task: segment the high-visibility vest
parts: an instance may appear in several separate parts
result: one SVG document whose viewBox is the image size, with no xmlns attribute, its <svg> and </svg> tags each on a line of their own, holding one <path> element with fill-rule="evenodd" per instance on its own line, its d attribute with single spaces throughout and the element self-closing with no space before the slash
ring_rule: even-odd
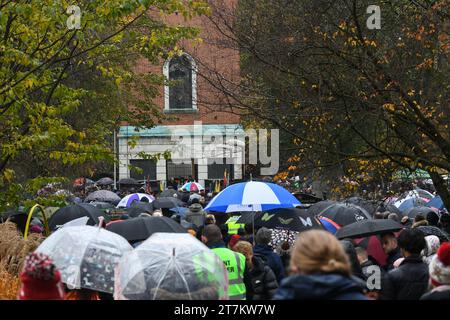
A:
<svg viewBox="0 0 450 320">
<path fill-rule="evenodd" d="M 245 224 L 239 224 L 235 222 L 241 217 L 239 216 L 231 216 L 226 222 L 226 223 L 228 226 L 228 234 L 232 235 L 238 233 L 239 228 L 244 228 L 245 226 Z"/>
<path fill-rule="evenodd" d="M 228 299 L 228 283 L 224 283 L 223 279 L 224 271 L 223 269 L 219 269 L 222 262 L 218 255 L 208 250 L 207 252 L 203 252 L 193 256 L 194 267 L 197 280 L 205 285 L 211 285 L 217 289 L 217 299 Z"/>
<path fill-rule="evenodd" d="M 228 273 L 228 295 L 230 300 L 246 300 L 246 289 L 244 281 L 245 259 L 245 255 L 233 251 L 226 248 L 215 248 L 211 250 L 216 253 L 224 263 L 227 269 Z"/>
</svg>

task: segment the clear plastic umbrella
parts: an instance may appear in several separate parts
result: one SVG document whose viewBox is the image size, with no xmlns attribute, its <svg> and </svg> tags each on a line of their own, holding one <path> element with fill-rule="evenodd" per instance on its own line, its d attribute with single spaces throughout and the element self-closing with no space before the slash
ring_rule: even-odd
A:
<svg viewBox="0 0 450 320">
<path fill-rule="evenodd" d="M 228 277 L 224 264 L 216 254 L 190 234 L 164 233 L 156 233 L 148 239 L 130 253 L 124 256 L 117 267 L 115 275 L 115 289 L 114 296 L 115 300 L 216 300 L 228 298 Z"/>
<path fill-rule="evenodd" d="M 81 288 L 110 293 L 114 292 L 114 269 L 123 255 L 133 250 L 132 246 L 122 237 L 116 234 L 100 228 L 91 226 L 73 226 L 61 228 L 48 237 L 35 251 L 44 253 L 50 256 L 56 266 L 61 272 L 62 280 L 70 289 L 79 289 Z"/>
</svg>

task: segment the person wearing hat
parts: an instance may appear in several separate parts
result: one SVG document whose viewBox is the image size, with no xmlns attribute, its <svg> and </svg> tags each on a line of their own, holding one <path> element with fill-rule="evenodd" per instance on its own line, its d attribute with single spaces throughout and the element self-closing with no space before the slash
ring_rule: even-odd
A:
<svg viewBox="0 0 450 320">
<path fill-rule="evenodd" d="M 430 284 L 432 288 L 430 292 L 424 294 L 421 298 L 421 300 L 450 300 L 450 243 L 446 242 L 441 245 L 438 250 L 436 255 L 434 256 L 429 265 Z"/>
<path fill-rule="evenodd" d="M 193 224 L 198 228 L 203 225 L 204 225 L 206 216 L 206 214 L 203 210 L 203 206 L 199 203 L 199 199 L 197 198 L 193 198 L 192 203 L 189 207 L 189 210 L 186 215 L 186 221 L 187 221 Z"/>
<path fill-rule="evenodd" d="M 53 263 L 53 261 L 47 255 L 40 253 L 31 253 L 25 258 L 23 269 L 20 275 L 21 286 L 19 291 L 18 300 L 64 300 L 64 288 L 61 279 L 61 275 L 59 271 Z"/>
<path fill-rule="evenodd" d="M 285 276 L 285 272 L 283 264 L 280 256 L 275 253 L 273 249 L 269 246 L 272 236 L 272 230 L 263 227 L 258 230 L 255 237 L 256 244 L 254 248 L 254 255 L 262 259 L 274 272 L 276 276 L 278 284 Z"/>
</svg>

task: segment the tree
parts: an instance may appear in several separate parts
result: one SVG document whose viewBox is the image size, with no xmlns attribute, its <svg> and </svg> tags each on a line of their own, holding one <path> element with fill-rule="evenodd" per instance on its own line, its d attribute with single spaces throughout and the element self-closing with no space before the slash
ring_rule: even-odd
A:
<svg viewBox="0 0 450 320">
<path fill-rule="evenodd" d="M 228 18 L 229 13 L 219 13 L 214 17 L 218 30 L 228 37 L 228 44 L 241 52 L 242 79 L 237 83 L 224 80 L 214 82 L 217 88 L 229 96 L 230 106 L 246 117 L 283 130 L 286 141 L 290 141 L 289 164 L 292 170 L 313 171 L 319 175 L 331 167 L 333 175 L 326 174 L 334 185 L 341 188 L 347 180 L 349 188 L 373 181 L 377 184 L 401 167 L 414 171 L 419 167 L 429 173 L 438 192 L 450 209 L 450 195 L 440 173 L 450 172 L 450 143 L 448 93 L 448 57 L 450 49 L 448 31 L 449 3 L 445 1 L 366 1 L 348 0 L 331 2 L 327 1 L 299 1 L 246 0 L 240 1 L 232 20 Z M 381 7 L 381 30 L 367 29 L 367 6 L 377 4 Z"/>
<path fill-rule="evenodd" d="M 163 82 L 162 78 L 151 74 L 136 76 L 132 71 L 137 59 L 144 57 L 154 64 L 177 50 L 176 44 L 182 39 L 192 39 L 198 35 L 196 28 L 166 25 L 162 17 L 176 12 L 188 19 L 208 12 L 208 6 L 201 1 L 163 0 L 136 0 L 86 1 L 79 5 L 81 16 L 80 28 L 67 28 L 72 25 L 66 21 L 72 16 L 66 12 L 70 2 L 62 0 L 51 1 L 41 0 L 1 0 L 0 5 L 0 128 L 0 207 L 15 204 L 20 198 L 19 194 L 35 184 L 33 179 L 49 177 L 70 172 L 81 166 L 104 160 L 114 161 L 109 140 L 114 129 L 122 122 L 140 126 L 152 126 L 155 118 L 161 117 L 151 100 L 156 94 L 155 86 Z M 137 87 L 142 94 L 138 97 L 134 94 Z M 31 177 L 30 184 L 25 182 Z"/>
</svg>

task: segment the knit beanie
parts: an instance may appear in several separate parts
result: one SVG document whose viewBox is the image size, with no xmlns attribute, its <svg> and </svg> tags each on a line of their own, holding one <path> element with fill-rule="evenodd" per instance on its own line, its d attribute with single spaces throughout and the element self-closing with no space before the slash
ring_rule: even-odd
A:
<svg viewBox="0 0 450 320">
<path fill-rule="evenodd" d="M 439 248 L 436 255 L 432 260 L 429 266 L 429 270 L 430 276 L 431 281 L 434 286 L 446 285 L 450 285 L 450 243 L 445 241 Z"/>
<path fill-rule="evenodd" d="M 61 274 L 56 268 L 51 259 L 47 255 L 40 253 L 30 253 L 25 260 L 23 269 L 20 275 L 21 285 L 19 296 L 19 300 L 64 300 L 64 292 L 61 280 Z"/>
</svg>

